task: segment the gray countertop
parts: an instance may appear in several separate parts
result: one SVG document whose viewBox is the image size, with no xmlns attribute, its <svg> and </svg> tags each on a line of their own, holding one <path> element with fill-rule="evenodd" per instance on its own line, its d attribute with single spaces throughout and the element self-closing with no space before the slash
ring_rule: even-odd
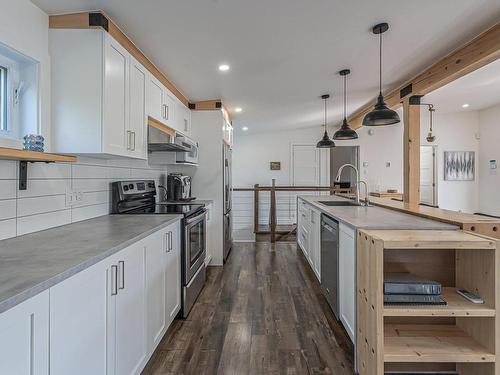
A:
<svg viewBox="0 0 500 375">
<path fill-rule="evenodd" d="M 354 228 L 373 229 L 417 230 L 455 230 L 460 228 L 456 226 L 418 217 L 413 215 L 402 213 L 379 207 L 372 206 L 368 207 L 360 206 L 327 206 L 318 202 L 331 200 L 344 201 L 348 199 L 335 196 L 300 196 L 299 198 L 310 204 L 325 214 L 338 220 Z"/>
<path fill-rule="evenodd" d="M 0 242 L 0 314 L 25 300 L 91 266 L 134 243 L 163 228 L 181 219 L 183 215 L 109 215 L 1 241 Z"/>
</svg>

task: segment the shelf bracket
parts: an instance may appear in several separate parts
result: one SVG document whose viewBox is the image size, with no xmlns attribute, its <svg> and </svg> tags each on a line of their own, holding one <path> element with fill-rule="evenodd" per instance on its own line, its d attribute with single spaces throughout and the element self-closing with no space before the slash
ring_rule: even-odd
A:
<svg viewBox="0 0 500 375">
<path fill-rule="evenodd" d="M 28 166 L 28 161 L 22 160 L 20 161 L 19 162 L 19 190 L 27 190 L 27 186 Z M 42 162 L 49 163 L 54 163 L 51 161 L 44 161 Z M 29 161 L 32 163 L 38 162 L 36 161 Z"/>
</svg>

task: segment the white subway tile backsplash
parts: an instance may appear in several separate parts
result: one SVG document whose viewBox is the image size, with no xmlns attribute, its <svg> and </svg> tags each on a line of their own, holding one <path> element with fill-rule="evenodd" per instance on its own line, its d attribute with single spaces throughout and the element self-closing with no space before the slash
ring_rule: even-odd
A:
<svg viewBox="0 0 500 375">
<path fill-rule="evenodd" d="M 76 164 L 72 166 L 72 179 L 84 179 L 107 178 L 107 167 L 103 166 L 98 166 L 84 165 Z"/>
<path fill-rule="evenodd" d="M 12 199 L 16 198 L 17 184 L 17 180 L 13 179 L 14 180 L 0 180 L 0 199 Z"/>
<path fill-rule="evenodd" d="M 109 214 L 110 186 L 111 182 L 121 180 L 144 179 L 154 179 L 157 185 L 160 181 L 165 182 L 167 173 L 166 169 L 151 168 L 146 161 L 130 160 L 124 159 L 110 160 L 87 157 L 78 157 L 78 163 L 73 164 L 61 163 L 36 163 L 30 164 L 28 174 L 27 190 L 18 190 L 17 170 L 19 164 L 15 161 L 0 161 L 0 239 L 13 237 L 70 223 Z M 72 206 L 66 206 L 66 193 L 73 192 L 82 192 L 82 200 L 74 202 Z"/>
<path fill-rule="evenodd" d="M 12 219 L 0 221 L 0 240 L 15 237 L 16 235 L 16 218 Z"/>
<path fill-rule="evenodd" d="M 82 207 L 77 207 L 72 209 L 72 222 L 76 222 L 92 218 L 109 214 L 109 205 L 106 203 L 102 204 Z"/>
<path fill-rule="evenodd" d="M 71 165 L 63 163 L 33 163 L 29 165 L 28 179 L 67 179 L 71 178 Z"/>
<path fill-rule="evenodd" d="M 106 191 L 110 190 L 110 183 L 108 179 L 73 179 L 72 184 L 74 191 L 91 192 L 100 191 Z"/>
<path fill-rule="evenodd" d="M 10 200 L 0 200 L 0 220 L 10 219 L 16 217 L 16 202 L 15 198 Z"/>
<path fill-rule="evenodd" d="M 107 204 L 110 198 L 110 192 L 106 191 L 99 191 L 95 192 L 84 192 L 83 194 L 83 198 L 81 201 L 77 201 L 73 206 L 74 207 L 79 207 L 100 204 Z"/>
<path fill-rule="evenodd" d="M 131 174 L 130 169 L 131 168 L 115 167 L 108 167 L 108 172 L 107 176 L 110 180 L 114 181 L 125 180 L 130 179 Z"/>
<path fill-rule="evenodd" d="M 37 197 L 41 196 L 54 195 L 62 195 L 66 193 L 71 187 L 71 179 L 47 179 L 43 180 L 39 179 L 32 179 L 28 178 L 27 185 L 27 190 L 18 190 L 18 198 Z"/>
<path fill-rule="evenodd" d="M 18 199 L 17 208 L 17 216 L 20 217 L 55 211 L 63 210 L 70 207 L 66 207 L 66 195 L 54 195 L 52 196 L 43 196 L 39 197 L 27 198 Z"/>
<path fill-rule="evenodd" d="M 42 230 L 67 224 L 71 223 L 71 212 L 70 208 L 65 210 L 22 217 L 18 217 L 17 222 L 17 235 L 22 235 Z"/>
<path fill-rule="evenodd" d="M 17 171 L 17 163 L 16 161 L 6 160 L 0 160 L 0 179 L 16 179 Z"/>
</svg>

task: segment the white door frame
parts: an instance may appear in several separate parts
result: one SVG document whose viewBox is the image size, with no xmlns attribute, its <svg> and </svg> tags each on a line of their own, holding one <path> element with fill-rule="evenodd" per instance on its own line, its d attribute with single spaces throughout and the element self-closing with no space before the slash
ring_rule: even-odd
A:
<svg viewBox="0 0 500 375">
<path fill-rule="evenodd" d="M 433 152 L 432 154 L 433 156 L 433 200 L 432 204 L 435 206 L 438 206 L 438 180 L 437 175 L 438 171 L 437 158 L 437 154 L 438 146 L 436 145 L 422 145 L 419 147 L 431 147 Z"/>
</svg>

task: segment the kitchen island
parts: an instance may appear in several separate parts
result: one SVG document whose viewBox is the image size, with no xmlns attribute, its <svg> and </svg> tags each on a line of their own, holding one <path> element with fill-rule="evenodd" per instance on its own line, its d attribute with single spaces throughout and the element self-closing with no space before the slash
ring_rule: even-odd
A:
<svg viewBox="0 0 500 375">
<path fill-rule="evenodd" d="M 322 289 L 328 300 L 336 302 L 334 311 L 346 330 L 352 341 L 355 342 L 356 322 L 356 231 L 364 229 L 446 231 L 459 229 L 458 226 L 414 216 L 384 208 L 371 206 L 329 206 L 320 202 L 353 202 L 345 198 L 336 196 L 298 196 L 297 213 L 297 242 L 303 253 L 317 277 L 319 282 L 323 280 Z M 321 238 L 322 224 L 322 214 L 338 222 L 337 234 L 338 252 L 333 262 L 330 257 L 331 253 L 322 254 Z M 334 284 L 336 279 L 336 288 L 326 287 L 327 281 Z M 335 264 L 327 264 L 323 261 L 326 254 L 328 261 Z"/>
</svg>

